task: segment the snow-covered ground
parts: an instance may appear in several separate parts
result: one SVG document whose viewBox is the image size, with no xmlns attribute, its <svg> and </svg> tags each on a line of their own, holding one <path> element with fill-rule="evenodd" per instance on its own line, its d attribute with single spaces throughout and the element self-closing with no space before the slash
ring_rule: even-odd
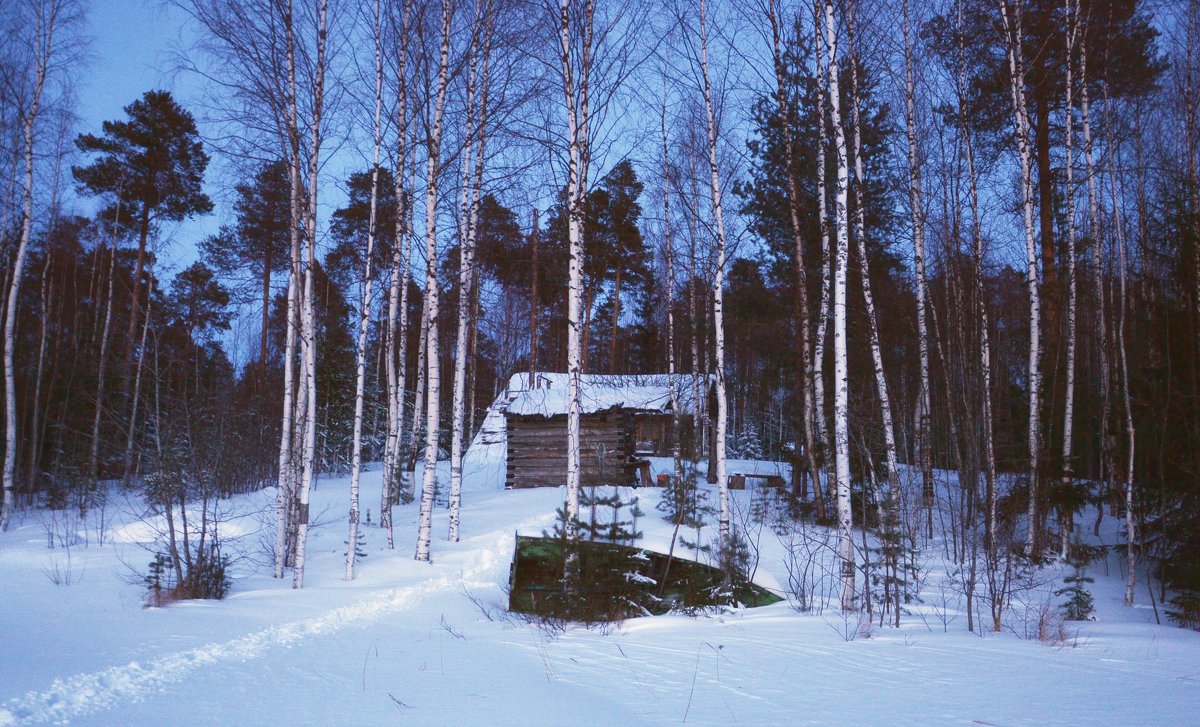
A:
<svg viewBox="0 0 1200 727">
<path fill-rule="evenodd" d="M 313 519 L 305 590 L 272 579 L 262 546 L 271 531 L 272 490 L 224 502 L 231 518 L 222 525 L 231 550 L 241 554 L 232 594 L 224 601 L 185 602 L 145 609 L 141 577 L 153 555 L 144 542 L 154 531 L 135 516 L 136 504 L 114 496 L 107 507 L 102 546 L 95 512 L 85 522 L 65 522 L 63 513 L 23 513 L 0 539 L 0 725 L 59 723 L 98 725 L 651 724 L 972 724 L 1169 725 L 1200 724 L 1200 634 L 1156 623 L 1143 582 L 1137 595 L 1144 606 L 1126 609 L 1116 560 L 1090 567 L 1098 619 L 1066 625 L 1067 641 L 1053 646 L 1025 638 L 1020 608 L 1000 634 L 971 635 L 944 566 L 928 561 L 922 604 L 903 618 L 901 628 L 870 628 L 831 609 L 802 615 L 787 604 L 692 617 L 677 615 L 633 619 L 611 629 L 548 629 L 505 614 L 506 586 L 515 532 L 534 533 L 550 528 L 562 496 L 557 488 L 505 492 L 478 477 L 467 481 L 460 543 L 445 542 L 446 511 L 436 512 L 432 565 L 414 562 L 416 505 L 396 508 L 396 549 L 388 551 L 382 530 L 366 527 L 366 551 L 355 582 L 343 581 L 348 480 L 324 478 L 313 495 Z M 751 528 L 760 553 L 755 580 L 781 591 L 789 581 L 782 543 L 769 527 Z M 672 532 L 655 509 L 659 491 L 639 489 L 645 546 L 665 550 Z M 1062 601 L 1049 581 L 1022 596 L 1031 608 Z M 364 505 L 378 521 L 379 471 L 364 476 Z M 749 513 L 757 490 L 733 493 L 742 513 Z M 770 471 L 771 465 L 745 463 L 729 471 Z M 61 548 L 70 532 L 88 541 Z"/>
</svg>

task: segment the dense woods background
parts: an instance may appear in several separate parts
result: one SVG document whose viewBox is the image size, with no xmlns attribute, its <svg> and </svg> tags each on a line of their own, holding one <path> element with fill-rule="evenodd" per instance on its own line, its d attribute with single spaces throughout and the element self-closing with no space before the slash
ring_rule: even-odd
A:
<svg viewBox="0 0 1200 727">
<path fill-rule="evenodd" d="M 791 463 L 796 517 L 833 518 L 841 484 L 834 453 L 849 456 L 848 492 L 887 506 L 880 532 L 920 533 L 929 502 L 891 502 L 893 477 L 932 477 L 934 469 L 958 472 L 964 560 L 975 543 L 993 574 L 1003 552 L 1034 560 L 1068 555 L 1073 517 L 1090 503 L 1102 517 L 1129 515 L 1128 548 L 1184 623 L 1200 623 L 1200 8 L 1193 0 L 944 0 L 936 3 L 725 1 L 710 4 L 493 0 L 177 0 L 195 39 L 179 63 L 204 79 L 206 94 L 187 103 L 153 88 L 96 129 L 72 116 L 72 78 L 88 62 L 84 13 L 104 11 L 73 0 L 6 0 L 0 23 L 0 223 L 5 319 L 5 526 L 16 508 L 92 508 L 115 479 L 163 508 L 271 485 L 281 487 L 276 575 L 293 566 L 301 583 L 307 489 L 315 476 L 383 460 L 389 474 L 376 513 L 435 491 L 412 480 L 419 458 L 457 457 L 512 374 L 539 369 L 590 373 L 719 372 L 726 386 L 727 455 Z M 846 440 L 839 441 L 834 304 L 838 269 L 845 275 Z M 196 249 L 165 256 L 173 225 L 213 215 L 221 226 Z M 173 555 L 180 583 L 219 547 L 214 535 Z"/>
</svg>

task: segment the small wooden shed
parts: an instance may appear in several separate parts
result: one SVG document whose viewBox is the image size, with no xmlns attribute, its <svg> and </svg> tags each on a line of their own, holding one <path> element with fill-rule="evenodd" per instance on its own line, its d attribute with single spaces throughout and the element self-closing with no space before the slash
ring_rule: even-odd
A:
<svg viewBox="0 0 1200 727">
<path fill-rule="evenodd" d="M 691 440 L 694 389 L 690 376 L 651 375 L 582 375 L 580 396 L 581 404 L 581 482 L 586 485 L 635 485 L 639 463 L 652 456 L 670 456 L 675 435 Z M 568 381 L 566 374 L 537 374 L 531 387 L 525 374 L 514 378 L 504 396 L 505 462 L 505 484 L 507 488 L 559 486 L 566 482 Z M 675 433 L 671 391 L 674 385 L 684 431 Z M 707 402 L 710 383 L 704 383 L 701 399 L 702 414 Z"/>
</svg>

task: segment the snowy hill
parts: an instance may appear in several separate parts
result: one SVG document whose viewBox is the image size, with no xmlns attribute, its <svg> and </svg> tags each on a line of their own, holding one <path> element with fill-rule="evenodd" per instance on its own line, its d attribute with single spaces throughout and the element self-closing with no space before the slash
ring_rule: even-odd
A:
<svg viewBox="0 0 1200 727">
<path fill-rule="evenodd" d="M 1062 624 L 1064 640 L 1049 644 L 1026 638 L 1031 619 L 1064 599 L 1053 594 L 1065 569 L 1050 569 L 1018 598 L 1001 633 L 970 634 L 953 572 L 940 557 L 948 545 L 936 539 L 926 550 L 922 591 L 897 630 L 825 607 L 801 614 L 788 603 L 691 617 L 678 615 L 632 619 L 611 628 L 547 628 L 505 613 L 508 570 L 516 531 L 535 534 L 550 527 L 562 494 L 555 488 L 502 492 L 476 476 L 464 497 L 462 543 L 445 543 L 446 510 L 436 511 L 432 565 L 413 562 L 417 506 L 397 507 L 396 549 L 388 551 L 382 530 L 366 527 L 366 553 L 354 582 L 342 581 L 347 480 L 322 479 L 313 495 L 314 522 L 305 590 L 272 579 L 262 544 L 270 541 L 272 490 L 226 501 L 222 534 L 237 560 L 233 591 L 225 601 L 179 602 L 163 608 L 144 608 L 144 576 L 154 525 L 138 519 L 139 503 L 115 494 L 101 516 L 26 511 L 0 541 L 0 725 L 63 723 L 92 725 L 595 724 L 729 723 L 804 724 L 1195 724 L 1200 695 L 1200 634 L 1157 624 L 1142 582 L 1137 608 L 1125 608 L 1117 559 L 1090 567 L 1097 620 Z M 766 501 L 762 489 L 733 492 L 757 560 L 755 581 L 786 595 L 797 581 L 797 531 L 782 536 L 750 515 Z M 672 533 L 655 508 L 659 490 L 624 491 L 640 498 L 644 547 L 666 550 Z M 364 476 L 365 502 L 378 502 L 379 471 Z M 1101 537 L 1116 543 L 1113 518 L 1106 518 Z M 817 543 L 825 530 L 808 526 L 802 537 Z M 739 470 L 770 469 L 766 463 L 743 463 Z M 706 543 L 716 531 L 712 524 L 698 535 Z"/>
</svg>

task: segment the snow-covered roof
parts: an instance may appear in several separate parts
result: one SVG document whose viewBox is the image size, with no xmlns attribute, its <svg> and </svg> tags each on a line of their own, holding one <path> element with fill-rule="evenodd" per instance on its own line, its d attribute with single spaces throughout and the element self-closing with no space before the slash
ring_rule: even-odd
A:
<svg viewBox="0 0 1200 727">
<path fill-rule="evenodd" d="M 629 375 L 581 374 L 580 391 L 581 414 L 592 414 L 617 408 L 644 412 L 671 413 L 671 385 L 675 388 L 680 413 L 691 414 L 694 402 L 694 392 L 691 374 L 655 374 Z M 528 373 L 515 375 L 510 381 L 508 389 L 511 399 L 505 410 L 507 414 L 548 417 L 566 414 L 568 405 L 568 375 L 564 373 L 536 373 L 534 387 L 529 387 Z"/>
<path fill-rule="evenodd" d="M 529 376 L 526 372 L 513 375 L 505 388 L 489 408 L 464 457 L 464 472 L 473 476 L 473 481 L 504 484 L 505 476 L 507 441 L 506 413 L 547 416 L 566 413 L 568 374 L 562 373 L 536 372 L 534 386 L 529 386 Z M 670 374 L 618 375 L 584 374 L 582 378 L 581 396 L 584 413 L 595 413 L 617 406 L 644 411 L 670 412 Z M 677 374 L 674 379 L 681 413 L 689 415 L 693 412 L 694 391 L 691 374 Z M 701 385 L 701 409 L 705 408 L 705 385 Z"/>
</svg>

